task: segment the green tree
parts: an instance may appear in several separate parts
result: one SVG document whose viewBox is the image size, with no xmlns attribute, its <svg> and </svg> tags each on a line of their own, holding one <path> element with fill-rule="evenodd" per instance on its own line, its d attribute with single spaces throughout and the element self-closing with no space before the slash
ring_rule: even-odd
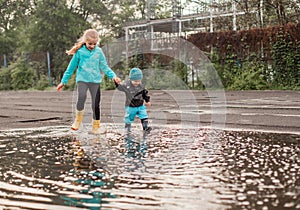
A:
<svg viewBox="0 0 300 210">
<path fill-rule="evenodd" d="M 68 49 L 72 47 L 83 31 L 92 26 L 85 20 L 83 16 L 73 11 L 77 8 L 68 7 L 65 0 L 60 1 L 52 0 L 46 1 L 38 1 L 36 5 L 36 10 L 32 18 L 32 24 L 29 29 L 30 29 L 28 34 L 30 42 L 28 44 L 27 49 L 32 52 L 37 52 L 41 51 L 44 52 L 48 51 L 50 53 L 52 74 L 54 80 L 59 79 L 65 68 L 67 64 L 68 56 L 65 56 L 64 52 Z"/>
<path fill-rule="evenodd" d="M 264 0 L 265 15 L 264 18 L 267 25 L 283 25 L 288 23 L 289 22 L 298 22 L 300 19 L 300 6 L 299 8 L 300 1 L 298 0 Z"/>
<path fill-rule="evenodd" d="M 0 31 L 2 32 L 14 29 L 19 25 L 19 23 L 23 21 L 24 17 L 29 16 L 31 13 L 32 5 L 30 0 L 17 0 L 19 1 L 13 0 L 0 0 L 0 14 L 1 12 L 0 21 Z"/>
<path fill-rule="evenodd" d="M 37 4 L 37 8 L 34 14 L 33 18 L 33 22 L 34 22 L 29 35 L 31 42 L 32 50 L 36 51 L 47 50 L 51 53 L 59 51 L 63 51 L 72 46 L 77 39 L 83 31 L 91 26 L 83 17 L 78 14 L 73 12 L 72 9 L 67 7 L 66 0 L 59 1 L 53 0 L 46 1 L 39 1 Z"/>
<path fill-rule="evenodd" d="M 0 19 L 0 54 L 7 54 L 13 52 L 18 46 L 18 27 L 23 24 L 26 19 L 31 15 L 32 7 L 31 1 L 29 0 L 21 0 L 17 1 L 13 0 L 0 0 L 0 14 L 1 12 Z"/>
</svg>

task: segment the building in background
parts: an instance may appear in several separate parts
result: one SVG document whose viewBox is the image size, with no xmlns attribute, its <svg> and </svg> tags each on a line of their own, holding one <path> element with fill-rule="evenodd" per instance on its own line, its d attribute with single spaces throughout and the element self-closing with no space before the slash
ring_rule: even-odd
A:
<svg viewBox="0 0 300 210">
<path fill-rule="evenodd" d="M 161 19 L 157 18 L 155 11 L 156 0 L 147 0 L 147 14 L 146 19 L 128 23 L 124 28 L 127 40 L 130 40 L 140 36 L 145 36 L 145 32 L 150 36 L 156 36 L 153 34 L 157 34 L 168 36 L 173 35 L 185 37 L 192 33 L 203 32 L 214 32 L 224 30 L 237 30 L 248 29 L 252 27 L 258 27 L 262 22 L 261 16 L 262 18 L 262 9 L 258 10 L 254 5 L 249 5 L 249 8 L 243 8 L 233 0 L 202 0 L 198 1 L 178 0 L 172 0 L 172 17 Z M 262 8 L 263 0 L 260 0 L 260 4 L 259 8 Z M 245 20 L 249 20 L 249 24 L 245 24 Z"/>
</svg>

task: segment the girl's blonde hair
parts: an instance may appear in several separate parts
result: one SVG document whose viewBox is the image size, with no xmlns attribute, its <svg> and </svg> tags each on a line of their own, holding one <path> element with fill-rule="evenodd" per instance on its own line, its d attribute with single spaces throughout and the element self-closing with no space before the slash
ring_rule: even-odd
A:
<svg viewBox="0 0 300 210">
<path fill-rule="evenodd" d="M 89 29 L 83 32 L 85 33 L 79 38 L 75 44 L 71 49 L 66 51 L 67 54 L 70 55 L 74 55 L 77 51 L 78 49 L 82 47 L 82 45 L 86 43 L 88 41 L 96 41 L 98 44 L 99 40 L 99 34 L 96 30 L 92 29 Z"/>
</svg>

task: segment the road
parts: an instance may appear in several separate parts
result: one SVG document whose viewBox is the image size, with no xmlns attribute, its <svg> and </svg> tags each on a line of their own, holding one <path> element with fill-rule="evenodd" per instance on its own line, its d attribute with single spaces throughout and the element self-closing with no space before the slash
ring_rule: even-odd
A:
<svg viewBox="0 0 300 210">
<path fill-rule="evenodd" d="M 148 111 L 152 126 L 168 125 L 185 126 L 212 127 L 230 130 L 251 130 L 272 132 L 295 133 L 300 134 L 300 91 L 228 91 L 224 92 L 220 91 L 202 91 L 180 90 L 151 90 L 150 93 L 152 106 Z M 73 117 L 73 112 L 76 101 L 76 92 L 72 91 L 0 91 L 0 130 L 43 127 L 46 126 L 68 126 L 72 123 Z M 122 123 L 122 119 L 124 114 L 124 97 L 122 93 L 116 90 L 111 90 L 107 91 L 102 91 L 101 108 L 101 123 Z M 86 104 L 86 110 L 84 122 L 88 123 L 91 119 L 90 99 L 88 98 Z"/>
</svg>

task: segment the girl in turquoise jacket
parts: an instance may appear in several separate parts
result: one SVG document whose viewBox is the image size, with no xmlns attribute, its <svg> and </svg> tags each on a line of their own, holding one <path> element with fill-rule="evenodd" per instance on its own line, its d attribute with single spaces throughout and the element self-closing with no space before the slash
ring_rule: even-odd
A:
<svg viewBox="0 0 300 210">
<path fill-rule="evenodd" d="M 72 130 L 78 130 L 82 121 L 85 103 L 87 95 L 87 90 L 89 90 L 91 95 L 92 103 L 93 116 L 92 123 L 92 134 L 99 134 L 100 130 L 100 98 L 101 100 L 100 84 L 102 81 L 101 71 L 105 73 L 109 78 L 114 80 L 115 82 L 119 84 L 121 80 L 117 77 L 113 70 L 108 66 L 105 56 L 101 48 L 97 45 L 99 41 L 99 35 L 97 31 L 93 29 L 88 29 L 73 47 L 68 51 L 66 53 L 73 56 L 61 80 L 61 83 L 57 87 L 58 92 L 66 85 L 73 74 L 76 70 L 76 80 L 78 95 L 76 107 L 76 115 L 75 120 L 71 127 Z"/>
</svg>

